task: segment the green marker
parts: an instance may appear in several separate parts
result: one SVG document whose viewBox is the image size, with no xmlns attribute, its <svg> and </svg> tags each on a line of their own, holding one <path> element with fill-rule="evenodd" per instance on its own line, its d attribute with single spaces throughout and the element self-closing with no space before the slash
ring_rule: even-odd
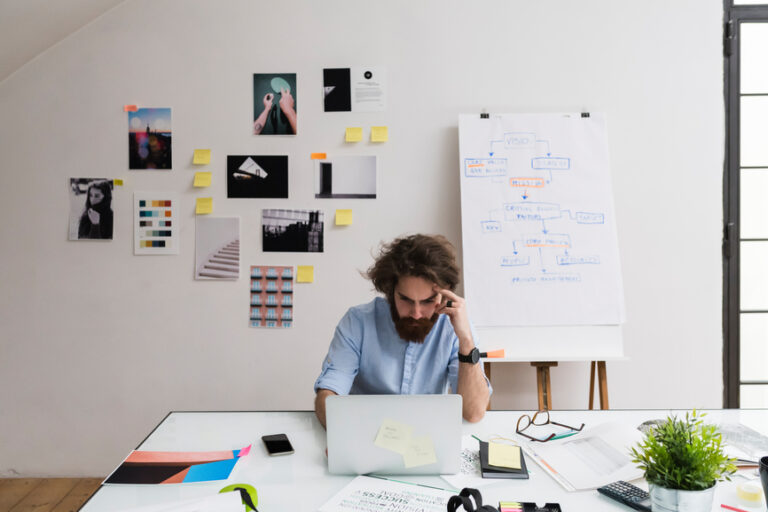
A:
<svg viewBox="0 0 768 512">
<path fill-rule="evenodd" d="M 555 436 L 550 439 L 552 440 L 556 440 L 569 437 L 574 435 L 578 433 L 580 431 L 572 431 L 574 432 L 569 432 L 561 434 L 555 435 Z"/>
</svg>

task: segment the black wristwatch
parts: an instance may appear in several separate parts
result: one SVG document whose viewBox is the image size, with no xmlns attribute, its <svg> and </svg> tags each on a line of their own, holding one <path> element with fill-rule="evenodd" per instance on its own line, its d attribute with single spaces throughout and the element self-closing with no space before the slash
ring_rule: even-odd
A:
<svg viewBox="0 0 768 512">
<path fill-rule="evenodd" d="M 458 358 L 460 362 L 475 364 L 479 363 L 480 357 L 480 350 L 476 347 L 470 351 L 469 355 L 463 355 L 460 353 L 458 354 Z"/>
</svg>

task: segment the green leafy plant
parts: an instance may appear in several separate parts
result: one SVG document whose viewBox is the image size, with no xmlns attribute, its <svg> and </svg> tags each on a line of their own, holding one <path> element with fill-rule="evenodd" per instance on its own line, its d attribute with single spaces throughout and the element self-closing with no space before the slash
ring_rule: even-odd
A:
<svg viewBox="0 0 768 512">
<path fill-rule="evenodd" d="M 631 449 L 633 460 L 645 473 L 646 480 L 650 483 L 664 488 L 690 491 L 707 489 L 713 486 L 717 481 L 730 480 L 730 475 L 736 471 L 735 460 L 726 456 L 722 448 L 722 437 L 714 425 L 704 424 L 702 419 L 705 415 L 695 411 L 685 414 L 684 420 L 671 415 L 662 423 L 645 434 L 643 441 Z"/>
</svg>

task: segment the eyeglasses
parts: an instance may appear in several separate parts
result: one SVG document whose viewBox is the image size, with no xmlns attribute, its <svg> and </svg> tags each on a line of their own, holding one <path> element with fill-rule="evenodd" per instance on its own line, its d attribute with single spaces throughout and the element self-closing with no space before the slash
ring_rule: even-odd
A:
<svg viewBox="0 0 768 512">
<path fill-rule="evenodd" d="M 583 423 L 577 428 L 550 420 L 549 410 L 535 412 L 532 418 L 526 414 L 521 416 L 517 421 L 516 430 L 517 434 L 521 435 L 533 441 L 544 442 L 551 440 L 569 436 L 574 434 L 580 431 L 584 428 L 585 424 Z M 554 432 L 544 439 L 538 439 L 523 432 L 532 425 L 541 426 L 551 424 L 563 427 L 571 430 L 571 432 L 564 433 L 559 435 Z"/>
</svg>

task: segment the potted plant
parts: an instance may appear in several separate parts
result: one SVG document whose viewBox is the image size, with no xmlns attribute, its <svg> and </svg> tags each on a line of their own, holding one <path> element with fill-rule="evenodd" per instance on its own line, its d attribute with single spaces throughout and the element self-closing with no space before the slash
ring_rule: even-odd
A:
<svg viewBox="0 0 768 512">
<path fill-rule="evenodd" d="M 644 473 L 650 489 L 652 512 L 689 512 L 710 511 L 714 494 L 714 487 L 717 481 L 730 480 L 730 475 L 736 471 L 735 460 L 726 456 L 721 445 L 721 435 L 714 425 L 704 424 L 702 417 L 706 415 L 695 411 L 685 414 L 684 420 L 670 414 L 665 421 L 649 430 L 639 444 L 631 449 L 633 460 Z"/>
</svg>

